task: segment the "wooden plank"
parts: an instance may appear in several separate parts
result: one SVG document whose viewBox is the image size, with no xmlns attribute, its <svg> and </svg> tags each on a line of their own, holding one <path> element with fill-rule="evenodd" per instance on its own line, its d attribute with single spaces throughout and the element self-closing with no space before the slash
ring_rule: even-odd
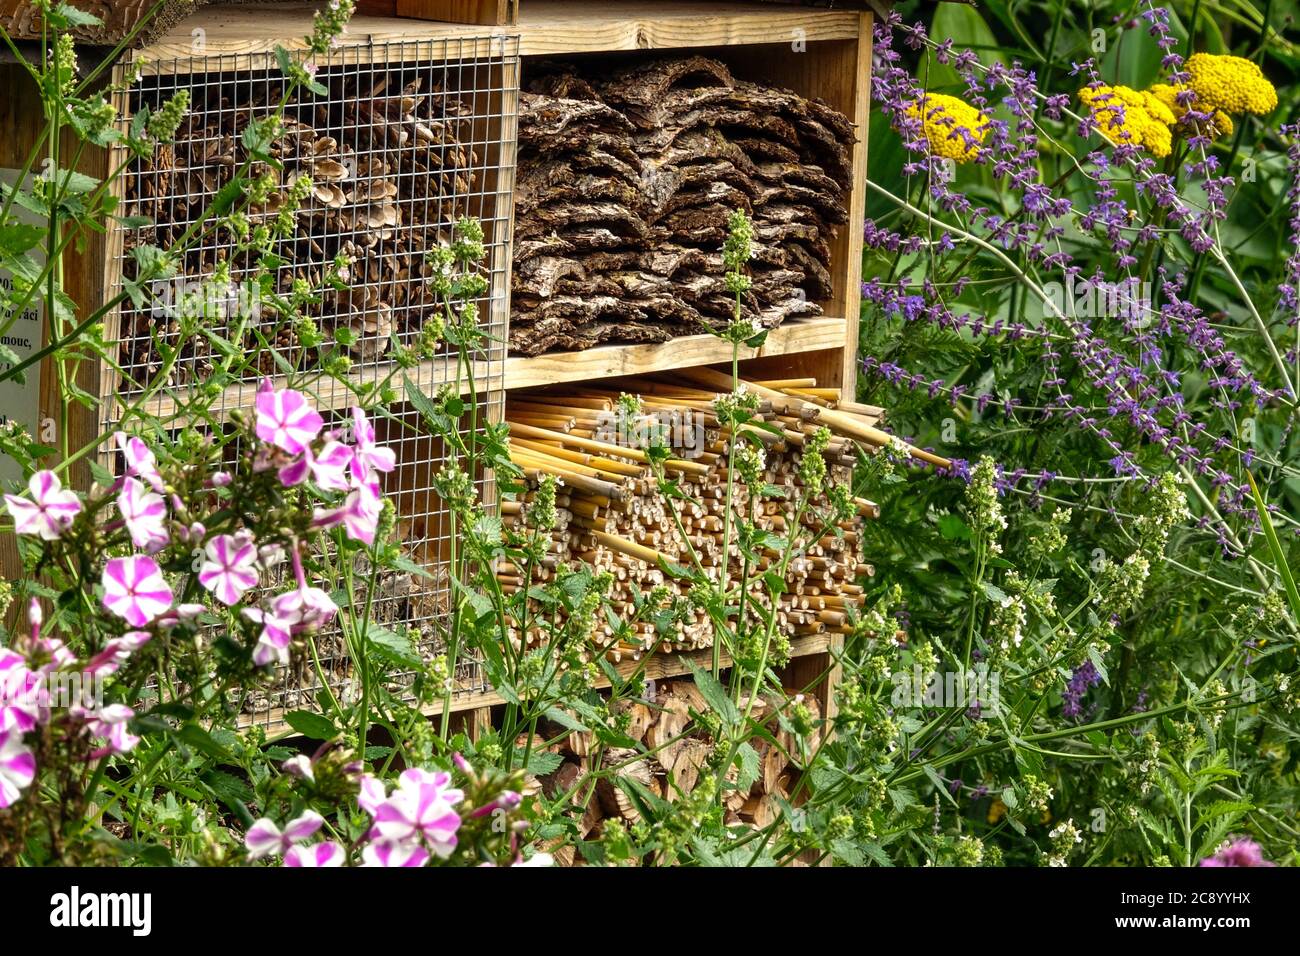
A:
<svg viewBox="0 0 1300 956">
<path fill-rule="evenodd" d="M 712 335 L 678 337 L 667 343 L 623 346 L 604 346 L 577 352 L 562 352 L 533 357 L 511 357 L 506 360 L 506 387 L 512 389 L 564 382 L 590 380 L 730 362 L 732 354 L 732 345 Z M 760 349 L 740 349 L 741 360 L 842 348 L 846 338 L 845 322 L 839 318 L 818 318 L 786 322 L 771 331 Z"/>
<path fill-rule="evenodd" d="M 851 119 L 858 130 L 852 156 L 853 183 L 848 200 L 849 218 L 831 243 L 833 290 L 831 299 L 820 303 L 827 314 L 848 318 L 844 341 L 836 343 L 837 353 L 827 352 L 798 366 L 804 374 L 814 376 L 825 386 L 854 388 L 861 275 L 861 240 L 865 210 L 866 142 L 868 121 L 871 25 L 871 13 L 846 12 L 854 21 L 853 38 L 823 42 L 770 44 L 727 51 L 720 55 L 739 77 L 788 88 L 804 96 L 820 98 Z"/>
<path fill-rule="evenodd" d="M 578 352 L 553 353 L 535 357 L 512 357 L 505 360 L 504 391 L 562 382 L 583 381 L 731 362 L 731 345 L 714 336 L 701 335 L 684 337 L 659 345 L 605 346 Z M 761 349 L 741 349 L 741 360 L 759 360 L 761 368 L 775 369 L 765 377 L 787 377 L 802 366 L 788 357 L 807 352 L 819 357 L 828 351 L 838 355 L 847 339 L 844 320 L 825 317 L 787 322 L 773 330 Z M 356 402 L 351 388 L 331 378 L 322 377 L 314 381 L 296 382 L 296 386 L 308 393 L 320 409 L 346 409 Z M 454 380 L 455 358 L 449 357 L 423 363 L 407 372 L 418 387 L 425 390 Z M 213 414 L 223 421 L 231 410 L 252 408 L 259 385 L 253 381 L 230 385 L 213 405 Z M 173 389 L 145 402 L 143 409 L 167 422 L 183 412 L 189 396 L 185 389 Z M 353 388 L 385 378 L 388 368 L 371 369 L 361 371 L 349 379 Z M 476 383 L 492 382 L 493 368 L 481 361 L 474 366 Z M 405 400 L 406 390 L 400 374 L 392 384 L 399 403 Z M 486 398 L 495 401 L 500 387 L 483 390 Z M 283 377 L 272 377 L 274 387 L 285 387 L 289 382 Z M 784 360 L 778 365 L 768 365 L 764 360 Z"/>
<path fill-rule="evenodd" d="M 364 15 L 399 17 L 469 24 L 490 25 L 501 25 L 513 23 L 517 16 L 517 0 L 362 0 L 357 5 L 357 13 Z"/>
<path fill-rule="evenodd" d="M 73 454 L 98 437 L 100 409 L 64 401 L 54 361 L 49 358 L 26 373 L 27 388 L 38 391 L 38 419 L 33 437 L 58 448 L 65 442 Z M 0 64 L 0 81 L 4 88 L 0 96 L 0 167 L 19 170 L 44 129 L 45 121 L 30 77 L 15 63 Z M 78 306 L 78 320 L 103 305 L 107 280 L 108 239 L 104 233 L 86 231 L 84 248 L 78 250 L 75 242 L 63 256 L 63 290 Z M 83 349 L 74 372 L 76 386 L 90 395 L 100 395 L 100 361 Z M 75 169 L 99 181 L 108 177 L 109 151 L 88 145 L 82 151 Z M 17 580 L 21 571 L 14 534 L 7 532 L 0 536 L 0 571 L 6 580 Z M 71 466 L 63 481 L 70 487 L 85 491 L 91 483 L 89 459 L 83 457 Z M 60 166 L 64 166 L 80 144 L 66 130 L 60 141 Z M 54 335 L 70 331 L 71 322 L 61 329 L 56 328 L 51 317 L 45 313 L 42 346 L 47 345 Z M 39 172 L 42 163 L 39 158 L 34 168 Z"/>
<path fill-rule="evenodd" d="M 579 0 L 528 0 L 521 7 L 519 19 L 523 55 L 692 48 L 772 43 L 775 37 L 787 42 L 856 39 L 859 19 L 857 12 L 757 3 L 673 2 L 650 0 L 596 4 Z"/>
<path fill-rule="evenodd" d="M 643 0 L 604 3 L 593 0 L 532 0 L 520 9 L 517 26 L 443 22 L 361 14 L 354 17 L 342 42 L 344 46 L 434 39 L 520 35 L 522 55 L 530 55 L 769 44 L 776 38 L 783 42 L 857 41 L 861 18 L 857 11 L 778 5 L 768 3 Z M 314 4 L 287 3 L 270 6 L 205 6 L 146 45 L 142 53 L 154 61 L 194 56 L 194 36 L 202 35 L 207 55 L 272 53 L 278 44 L 292 50 L 303 50 Z"/>
</svg>

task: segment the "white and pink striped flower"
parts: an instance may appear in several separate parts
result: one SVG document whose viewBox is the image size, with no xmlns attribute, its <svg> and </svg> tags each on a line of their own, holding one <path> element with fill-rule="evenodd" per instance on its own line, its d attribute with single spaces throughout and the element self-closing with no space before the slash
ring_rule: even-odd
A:
<svg viewBox="0 0 1300 956">
<path fill-rule="evenodd" d="M 366 484 L 373 480 L 372 475 L 374 471 L 387 473 L 394 470 L 396 462 L 395 454 L 392 449 L 377 444 L 375 429 L 369 421 L 363 409 L 355 406 L 352 411 L 354 420 L 353 435 L 355 444 L 351 466 L 353 478 L 358 486 Z"/>
<path fill-rule="evenodd" d="M 452 807 L 463 800 L 463 792 L 450 786 L 450 774 L 443 772 L 432 773 L 412 767 L 400 775 L 398 786 L 391 796 L 377 807 L 373 815 L 374 825 L 371 831 L 371 839 L 381 842 L 405 843 L 422 838 L 431 850 L 441 858 L 447 858 L 456 847 L 461 819 Z"/>
<path fill-rule="evenodd" d="M 269 855 L 283 855 L 296 844 L 310 839 L 324 824 L 324 820 L 319 813 L 309 810 L 298 817 L 288 822 L 282 831 L 269 818 L 261 818 L 254 823 L 247 832 L 245 842 L 250 860 L 257 860 Z"/>
<path fill-rule="evenodd" d="M 113 704 L 107 705 L 88 715 L 87 728 L 92 735 L 104 740 L 105 744 L 91 754 L 92 760 L 111 755 L 128 753 L 139 743 L 140 738 L 130 733 L 127 725 L 135 716 L 134 710 L 126 705 Z"/>
<path fill-rule="evenodd" d="M 156 492 L 161 493 L 164 489 L 164 483 L 158 470 L 155 456 L 142 439 L 134 436 L 129 436 L 123 431 L 114 432 L 114 440 L 125 461 L 125 476 L 141 479 L 145 482 Z"/>
<path fill-rule="evenodd" d="M 284 867 L 325 868 L 340 867 L 345 863 L 346 853 L 340 845 L 332 841 L 328 841 L 308 846 L 299 845 L 288 848 L 284 855 Z"/>
<path fill-rule="evenodd" d="M 367 844 L 362 852 L 363 866 L 370 867 L 399 868 L 416 868 L 424 866 L 430 858 L 429 852 L 417 842 L 380 841 Z"/>
<path fill-rule="evenodd" d="M 253 663 L 259 667 L 274 664 L 287 664 L 289 660 L 289 649 L 292 639 L 293 622 L 277 616 L 273 608 L 269 611 L 261 608 L 245 608 L 242 612 L 246 618 L 263 625 L 253 652 Z"/>
<path fill-rule="evenodd" d="M 258 585 L 258 552 L 251 536 L 245 533 L 238 535 L 218 535 L 205 545 L 205 560 L 199 570 L 199 582 L 220 601 L 230 607 L 240 601 L 244 593 Z"/>
<path fill-rule="evenodd" d="M 88 661 L 83 669 L 85 673 L 91 676 L 107 676 L 115 672 L 126 663 L 132 653 L 140 649 L 152 639 L 152 635 L 145 631 L 133 631 L 109 640 L 101 651 Z"/>
<path fill-rule="evenodd" d="M 82 509 L 81 502 L 73 491 L 63 489 L 59 477 L 52 471 L 45 470 L 34 473 L 27 484 L 32 500 L 9 494 L 4 495 L 5 505 L 14 522 L 15 534 L 36 535 L 46 541 L 58 539 Z"/>
<path fill-rule="evenodd" d="M 170 539 L 166 526 L 167 516 L 166 504 L 161 495 L 148 490 L 142 482 L 132 476 L 123 480 L 122 488 L 117 497 L 117 507 L 125 522 L 128 531 L 135 546 L 153 554 L 167 545 Z"/>
<path fill-rule="evenodd" d="M 305 449 L 301 456 L 280 468 L 278 476 L 284 487 L 292 487 L 302 483 L 310 475 L 320 488 L 332 491 L 347 491 L 351 486 L 348 478 L 353 460 L 353 450 L 332 437 L 324 445 L 318 454 L 309 447 Z"/>
<path fill-rule="evenodd" d="M 134 628 L 143 627 L 170 609 L 173 601 L 173 593 L 153 558 L 138 555 L 111 559 L 106 563 L 102 576 L 104 592 L 103 604 L 108 611 L 124 619 Z"/>
<path fill-rule="evenodd" d="M 21 731 L 11 730 L 0 731 L 0 809 L 6 809 L 13 805 L 22 796 L 22 791 L 31 785 L 35 777 L 36 767 L 34 753 L 23 743 Z"/>
<path fill-rule="evenodd" d="M 342 523 L 348 538 L 369 545 L 373 545 L 382 513 L 382 498 L 378 482 L 372 480 L 351 491 L 340 508 L 332 509 L 317 509 L 313 522 L 319 527 L 334 527 Z"/>
<path fill-rule="evenodd" d="M 33 729 L 45 716 L 48 703 L 48 694 L 41 674 L 30 669 L 24 657 L 12 651 L 0 649 L 0 734 L 13 730 L 20 735 Z"/>
<path fill-rule="evenodd" d="M 314 782 L 315 778 L 312 760 L 304 754 L 300 754 L 282 761 L 281 770 L 287 774 Z"/>
<path fill-rule="evenodd" d="M 301 454 L 314 441 L 323 426 L 323 419 L 301 392 L 289 389 L 273 389 L 270 379 L 264 379 L 260 388 L 255 402 L 256 412 L 256 433 L 259 438 L 291 454 Z"/>
</svg>

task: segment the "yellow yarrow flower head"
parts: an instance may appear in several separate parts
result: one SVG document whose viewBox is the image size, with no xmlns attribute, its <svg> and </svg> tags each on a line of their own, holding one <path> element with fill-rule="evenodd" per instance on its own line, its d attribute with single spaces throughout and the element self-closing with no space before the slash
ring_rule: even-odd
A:
<svg viewBox="0 0 1300 956">
<path fill-rule="evenodd" d="M 978 110 L 958 98 L 944 94 L 926 93 L 919 102 L 906 107 L 907 116 L 922 120 L 924 135 L 930 154 L 963 163 L 976 159 L 988 130 L 988 118 Z"/>
<path fill-rule="evenodd" d="M 1177 101 L 1178 94 L 1188 89 L 1185 85 L 1155 84 L 1147 92 L 1156 98 L 1170 110 L 1177 120 L 1181 121 L 1187 110 Z M 1196 112 L 1207 113 L 1212 112 L 1212 116 L 1207 125 L 1209 127 L 1206 131 L 1211 137 L 1220 138 L 1231 136 L 1234 131 L 1234 125 L 1230 117 L 1221 110 L 1212 110 L 1203 106 L 1198 100 L 1192 107 Z"/>
<path fill-rule="evenodd" d="M 1276 89 L 1264 76 L 1259 66 L 1251 61 L 1236 56 L 1196 53 L 1187 60 L 1186 69 L 1191 78 L 1189 85 L 1197 94 L 1197 102 L 1204 110 L 1215 109 L 1230 113 L 1249 113 L 1264 115 L 1272 112 L 1279 104 Z"/>
<path fill-rule="evenodd" d="M 1170 155 L 1172 147 L 1171 127 L 1176 120 L 1171 110 L 1152 94 L 1135 90 L 1125 86 L 1102 86 L 1087 86 L 1079 91 L 1080 100 L 1088 107 L 1099 132 L 1112 143 L 1139 146 L 1158 158 Z"/>
</svg>

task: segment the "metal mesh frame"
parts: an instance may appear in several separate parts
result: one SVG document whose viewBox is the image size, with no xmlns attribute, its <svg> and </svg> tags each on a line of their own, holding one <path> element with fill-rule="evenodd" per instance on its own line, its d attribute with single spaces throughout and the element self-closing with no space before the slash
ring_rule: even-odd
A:
<svg viewBox="0 0 1300 956">
<path fill-rule="evenodd" d="M 395 168 L 400 223 L 375 241 L 381 253 L 418 233 L 426 247 L 450 240 L 453 222 L 464 215 L 479 219 L 485 231 L 487 292 L 477 304 L 488 345 L 475 367 L 481 422 L 500 417 L 503 395 L 518 70 L 518 37 L 482 36 L 344 46 L 319 63 L 316 78 L 331 90 L 328 97 L 306 93 L 287 116 L 330 119 L 318 130 L 351 154 L 352 192 L 360 193 L 382 177 L 367 166 L 376 159 Z M 415 409 L 403 403 L 371 416 L 381 442 L 394 449 L 398 467 L 382 481 L 398 517 L 397 538 L 405 556 L 429 570 L 433 578 L 384 570 L 375 581 L 371 620 L 382 627 L 407 627 L 425 660 L 443 650 L 449 623 L 450 588 L 445 568 L 451 515 L 433 488 L 433 478 L 446 461 L 446 452 L 425 430 Z M 345 389 L 310 374 L 313 356 L 283 335 L 274 317 L 251 323 L 250 351 L 265 343 L 283 359 L 249 374 L 222 378 L 196 349 L 167 339 L 166 315 L 126 303 L 117 318 L 120 369 L 105 386 L 104 430 L 114 430 L 121 406 L 137 398 L 162 355 L 154 347 L 155 337 L 183 350 L 163 391 L 180 429 L 190 386 L 221 387 L 210 412 L 220 422 L 234 409 L 249 407 L 263 371 L 314 396 L 329 425 L 344 425 L 352 399 Z M 273 56 L 240 54 L 149 63 L 130 101 L 130 113 L 146 106 L 152 111 L 181 89 L 190 89 L 194 123 L 221 123 L 257 100 L 278 101 L 283 80 Z M 383 83 L 384 91 L 366 109 L 379 112 L 417 78 L 430 95 L 427 116 L 452 113 L 459 134 L 437 154 L 446 163 L 448 150 L 466 149 L 468 163 L 454 167 L 462 174 L 440 177 L 438 194 L 420 193 L 420 170 L 402 165 L 413 140 L 379 142 L 373 127 L 349 119 L 349 93 Z M 194 186 L 196 176 L 221 175 L 188 160 L 162 182 L 154 161 L 132 162 L 123 177 L 126 215 L 148 215 L 160 225 L 125 231 L 115 257 L 119 286 L 134 275 L 133 245 L 167 245 L 165 230 L 185 229 L 201 211 L 192 200 L 229 179 Z M 338 622 L 314 636 L 320 674 L 308 654 L 233 700 L 244 724 L 283 730 L 285 713 L 306 705 L 324 687 L 346 698 L 356 683 Z M 393 369 L 391 348 L 353 351 L 349 378 L 357 387 L 387 381 Z M 426 394 L 456 378 L 456 358 L 453 352 L 398 373 Z M 307 266 L 324 267 L 334 244 L 366 238 L 361 224 L 346 232 L 319 230 L 321 219 L 299 217 L 299 230 L 323 249 Z M 393 314 L 396 344 L 411 344 L 433 312 L 410 300 Z M 488 690 L 479 661 L 462 647 L 453 685 L 456 698 Z M 212 269 L 192 268 L 196 259 L 230 252 L 234 237 L 217 234 L 184 261 L 183 281 L 197 283 L 211 279 Z M 401 286 L 427 285 L 427 277 L 379 274 L 380 291 L 397 300 Z M 292 576 L 287 564 L 263 574 L 261 588 L 246 600 L 282 590 Z M 393 674 L 390 689 L 409 702 L 411 674 Z M 287 261 L 274 269 L 278 285 L 286 286 L 302 265 Z M 474 476 L 481 500 L 490 500 L 490 476 Z M 361 345 L 376 346 L 384 337 L 376 331 L 361 335 Z M 322 308 L 318 317 L 328 339 L 331 312 Z M 329 591 L 341 588 L 342 580 L 316 582 Z M 226 446 L 228 456 L 241 453 L 237 437 Z M 219 137 L 204 136 L 198 144 L 222 146 Z M 286 376 L 284 361 L 296 370 Z"/>
<path fill-rule="evenodd" d="M 339 252 L 359 254 L 349 270 L 348 292 L 328 291 L 308 313 L 318 319 L 328 343 L 331 328 L 347 325 L 358 335 L 347 351 L 355 385 L 380 382 L 391 370 L 393 342 L 409 346 L 438 308 L 428 288 L 423 253 L 450 239 L 453 222 L 464 215 L 479 219 L 486 232 L 488 293 L 478 304 L 481 326 L 492 337 L 480 388 L 500 387 L 504 359 L 509 226 L 513 188 L 518 67 L 518 37 L 485 36 L 401 41 L 341 47 L 318 64 L 316 78 L 330 90 L 324 97 L 303 90 L 284 114 L 337 146 L 323 157 L 346 168 L 344 180 L 325 179 L 299 215 L 296 241 L 278 241 L 275 253 L 285 260 L 273 269 L 278 292 L 286 292 L 296 277 L 321 288 L 325 269 Z M 251 116 L 266 115 L 283 94 L 284 80 L 273 56 L 258 54 L 229 54 L 149 63 L 130 97 L 129 114 L 145 106 L 154 111 L 181 89 L 191 92 L 191 116 L 174 146 L 149 160 L 130 163 L 122 178 L 125 214 L 149 216 L 158 225 L 126 230 L 115 263 L 118 275 L 128 281 L 138 272 L 132 249 L 148 243 L 166 248 L 199 218 L 206 203 L 232 175 L 243 154 L 237 138 Z M 171 309 L 213 277 L 217 260 L 231 263 L 232 297 L 206 290 L 207 325 L 226 331 L 257 297 L 240 284 L 252 266 L 234 255 L 235 237 L 219 229 L 186 255 L 180 276 L 154 285 L 155 300 L 137 309 L 127 300 L 115 321 L 120 368 L 115 399 L 129 403 L 158 375 L 164 356 L 159 344 L 181 350 L 164 384 L 179 389 L 198 384 L 223 386 L 237 408 L 261 376 L 285 371 L 264 348 L 258 368 L 227 376 L 204 335 L 180 343 Z M 251 352 L 268 343 L 293 368 L 311 368 L 313 356 L 270 308 L 260 308 L 248 324 L 242 345 Z M 425 389 L 452 379 L 455 358 L 441 357 L 408 372 Z M 324 164 L 302 162 L 301 154 L 285 164 L 284 184 L 299 171 L 317 177 Z M 412 116 L 412 122 L 371 122 L 386 113 Z M 271 216 L 266 209 L 248 215 L 254 226 Z M 376 202 L 371 198 L 395 187 L 398 195 Z M 414 111 L 403 111 L 403 98 L 420 100 Z M 338 207 L 339 197 L 321 198 L 335 187 L 346 197 Z M 402 92 L 418 81 L 420 90 L 410 97 Z"/>
</svg>

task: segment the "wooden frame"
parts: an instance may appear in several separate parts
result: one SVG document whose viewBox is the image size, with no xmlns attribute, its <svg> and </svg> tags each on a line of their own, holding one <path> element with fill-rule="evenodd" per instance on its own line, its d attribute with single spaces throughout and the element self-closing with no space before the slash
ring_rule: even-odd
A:
<svg viewBox="0 0 1300 956">
<path fill-rule="evenodd" d="M 827 9 L 770 3 L 692 0 L 522 0 L 516 25 L 500 19 L 505 0 L 381 0 L 363 4 L 363 10 L 411 15 L 416 7 L 462 18 L 463 23 L 399 20 L 359 12 L 349 29 L 348 43 L 365 45 L 391 39 L 411 40 L 478 36 L 485 32 L 517 37 L 525 68 L 531 57 L 622 52 L 633 55 L 655 50 L 698 50 L 723 60 L 740 76 L 786 86 L 803 95 L 819 97 L 850 117 L 859 131 L 853 151 L 853 184 L 849 199 L 850 219 L 833 244 L 834 295 L 822 318 L 788 323 L 772 331 L 764 347 L 742 357 L 742 371 L 770 377 L 815 376 L 827 386 L 852 389 L 855 381 L 861 259 L 859 248 L 864 215 L 872 13 L 864 9 Z M 489 407 L 499 407 L 505 391 L 555 382 L 586 380 L 723 363 L 730 359 L 730 348 L 709 336 L 690 336 L 662 345 L 606 346 L 583 352 L 507 360 L 502 392 L 488 396 Z M 209 55 L 269 53 L 279 44 L 298 49 L 306 21 L 303 9 L 231 6 L 201 8 L 184 22 L 147 45 L 141 54 L 155 61 L 190 55 L 193 31 L 203 29 Z M 823 715 L 833 716 L 838 644 L 829 639 L 796 641 L 789 677 L 805 685 L 819 679 Z M 93 302 L 105 286 L 105 248 L 92 246 L 86 271 L 75 275 L 76 289 Z M 29 140 L 32 131 L 19 129 L 22 110 L 15 84 L 8 84 L 7 118 L 0 122 L 5 151 Z M 465 694 L 452 704 L 457 711 L 476 711 L 478 720 L 499 698 L 490 694 Z M 686 672 L 678 657 L 652 662 L 657 676 L 673 676 Z M 227 407 L 247 404 L 252 395 L 228 394 Z M 163 397 L 152 410 L 165 413 L 171 400 Z M 490 12 L 497 26 L 479 25 Z M 327 392 L 320 399 L 328 406 L 335 395 Z"/>
</svg>

